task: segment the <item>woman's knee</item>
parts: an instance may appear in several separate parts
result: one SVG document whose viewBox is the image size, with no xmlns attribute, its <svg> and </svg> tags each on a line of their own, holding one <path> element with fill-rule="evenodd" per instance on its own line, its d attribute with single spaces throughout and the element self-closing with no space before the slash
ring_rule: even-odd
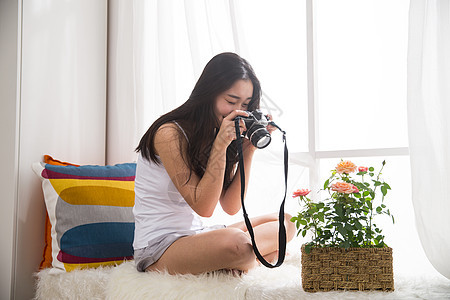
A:
<svg viewBox="0 0 450 300">
<path fill-rule="evenodd" d="M 251 241 L 249 237 L 246 233 L 239 229 L 235 228 L 228 228 L 227 233 L 223 241 L 223 245 L 227 255 L 229 255 L 230 259 L 237 267 L 252 263 L 255 261 L 255 257 L 252 246 Z"/>
<path fill-rule="evenodd" d="M 291 221 L 292 215 L 291 215 L 288 213 L 284 213 L 284 224 L 286 229 L 286 233 L 288 241 L 290 241 L 294 236 L 296 232 L 296 228 L 294 223 Z M 268 215 L 272 217 L 274 222 L 278 222 L 279 217 L 279 213 L 274 213 L 270 215 Z"/>
<path fill-rule="evenodd" d="M 288 240 L 290 240 L 294 237 L 296 230 L 295 224 L 291 221 L 292 216 L 290 214 L 286 213 L 285 214 L 285 222 L 286 232 Z"/>
</svg>

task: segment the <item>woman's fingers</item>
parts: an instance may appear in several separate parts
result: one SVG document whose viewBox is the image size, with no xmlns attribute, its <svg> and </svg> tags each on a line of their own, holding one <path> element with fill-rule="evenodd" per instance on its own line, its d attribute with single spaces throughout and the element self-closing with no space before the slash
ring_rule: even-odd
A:
<svg viewBox="0 0 450 300">
<path fill-rule="evenodd" d="M 266 128 L 267 130 L 270 134 L 277 129 L 277 128 L 269 124 L 269 126 L 268 124 Z"/>
<path fill-rule="evenodd" d="M 245 121 L 242 119 L 241 118 L 239 124 L 240 128 L 240 132 L 242 136 L 242 133 L 246 130 Z"/>
<path fill-rule="evenodd" d="M 229 132 L 229 136 L 233 138 L 231 139 L 234 140 L 237 138 L 236 135 L 235 123 L 233 119 L 233 122 L 229 122 L 231 123 L 227 126 L 227 131 Z M 239 128 L 241 136 L 246 129 L 246 128 L 244 120 L 241 119 L 239 123 Z"/>
<path fill-rule="evenodd" d="M 248 112 L 241 110 L 233 110 L 229 115 L 224 118 L 224 122 L 226 120 L 234 120 L 237 116 L 248 117 Z"/>
<path fill-rule="evenodd" d="M 266 128 L 270 134 L 277 129 L 275 126 L 268 124 L 266 127 Z M 273 120 L 273 118 L 271 114 L 269 114 L 267 115 L 269 122 Z"/>
<path fill-rule="evenodd" d="M 237 110 L 233 111 L 226 117 L 224 119 L 221 127 L 232 127 L 234 131 L 232 132 L 235 132 L 235 118 L 239 116 L 244 117 L 248 117 L 248 113 L 245 111 L 240 110 Z M 240 119 L 239 124 L 240 130 L 241 135 L 246 129 L 245 123 L 243 119 Z"/>
<path fill-rule="evenodd" d="M 248 117 L 248 113 L 244 111 L 240 110 L 236 110 L 234 111 L 233 111 L 223 119 L 218 135 L 218 138 L 225 142 L 227 146 L 234 140 L 237 138 L 236 136 L 235 121 L 234 123 L 235 118 L 239 116 L 244 117 Z M 245 124 L 244 120 L 241 119 L 239 123 L 239 127 L 240 133 L 241 135 L 245 130 Z"/>
</svg>

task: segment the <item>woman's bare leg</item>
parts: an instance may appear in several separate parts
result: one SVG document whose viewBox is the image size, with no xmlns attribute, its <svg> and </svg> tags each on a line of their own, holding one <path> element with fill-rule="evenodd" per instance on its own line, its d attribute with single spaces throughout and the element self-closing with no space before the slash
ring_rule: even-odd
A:
<svg viewBox="0 0 450 300">
<path fill-rule="evenodd" d="M 256 263 L 250 239 L 242 230 L 235 228 L 224 228 L 181 238 L 174 242 L 164 253 L 159 260 L 147 268 L 147 271 L 156 270 L 166 270 L 171 274 L 196 274 L 223 269 L 236 269 L 246 271 L 255 266 Z"/>
<path fill-rule="evenodd" d="M 254 231 L 256 244 L 262 256 L 268 261 L 273 261 L 277 256 L 278 248 L 278 235 L 279 227 L 278 214 L 269 214 L 250 219 Z M 286 229 L 286 238 L 288 243 L 294 237 L 296 229 L 294 223 L 290 221 L 291 217 L 289 214 L 285 213 L 285 220 L 284 224 Z M 244 222 L 243 221 L 229 226 L 227 227 L 231 228 L 238 228 L 242 230 L 248 234 L 248 231 Z"/>
<path fill-rule="evenodd" d="M 239 222 L 224 229 L 220 229 L 181 238 L 174 242 L 164 253 L 159 260 L 147 268 L 146 271 L 157 270 L 166 270 L 171 274 L 198 274 L 223 269 L 235 269 L 246 271 L 257 265 L 256 258 L 252 247 L 251 240 L 244 222 Z M 259 250 L 266 260 L 271 261 L 275 258 L 278 252 L 278 215 L 272 214 L 250 219 L 255 233 L 255 239 Z M 289 221 L 291 217 L 286 213 L 285 222 L 287 241 L 291 240 L 295 233 L 295 227 L 293 223 Z"/>
<path fill-rule="evenodd" d="M 279 253 L 279 251 L 274 251 L 274 252 L 264 255 L 263 258 L 267 261 L 265 262 L 273 263 L 277 261 Z"/>
</svg>

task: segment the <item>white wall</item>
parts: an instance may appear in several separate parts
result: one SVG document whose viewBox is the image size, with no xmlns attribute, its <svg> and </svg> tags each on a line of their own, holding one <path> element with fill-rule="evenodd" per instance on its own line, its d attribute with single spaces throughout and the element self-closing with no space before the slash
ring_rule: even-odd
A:
<svg viewBox="0 0 450 300">
<path fill-rule="evenodd" d="M 0 227 L 2 231 L 1 256 L 2 262 L 0 271 L 1 281 L 1 299 L 29 299 L 34 297 L 34 282 L 33 273 L 37 271 L 42 257 L 44 234 L 45 208 L 39 180 L 30 167 L 33 162 L 42 160 L 43 154 L 49 154 L 58 159 L 84 164 L 105 164 L 106 84 L 107 26 L 107 0 L 29 0 L 1 2 L 0 21 L 10 23 L 6 30 L 7 34 L 2 33 L 0 43 L 10 49 L 7 57 L 1 57 L 11 65 L 6 69 L 0 68 L 0 78 L 8 77 L 9 81 L 5 90 L 3 80 L 0 92 L 2 102 L 1 119 L 8 123 L 0 128 L 1 139 L 8 141 L 1 151 L 6 171 L 1 174 L 2 205 Z M 22 38 L 17 44 L 17 31 Z M 14 53 L 18 53 L 18 63 L 14 58 Z M 18 68 L 19 82 L 15 80 Z M 13 25 L 22 23 L 22 28 Z M 15 182 L 18 187 L 16 193 Z"/>
<path fill-rule="evenodd" d="M 0 154 L 2 158 L 2 169 L 0 173 L 0 234 L 1 238 L 0 249 L 0 299 L 10 299 L 11 295 L 11 286 L 13 274 L 13 269 L 14 231 L 16 189 L 17 167 L 17 127 L 16 125 L 18 120 L 16 112 L 17 86 L 17 48 L 18 24 L 18 2 L 15 0 L 4 0 L 0 2 L 0 103 L 1 107 L 0 112 L 0 137 L 1 141 Z"/>
</svg>

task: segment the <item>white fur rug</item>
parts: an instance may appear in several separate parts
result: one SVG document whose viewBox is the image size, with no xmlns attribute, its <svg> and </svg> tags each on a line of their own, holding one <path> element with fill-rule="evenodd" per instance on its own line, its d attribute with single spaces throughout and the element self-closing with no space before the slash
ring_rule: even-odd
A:
<svg viewBox="0 0 450 300">
<path fill-rule="evenodd" d="M 211 274 L 198 276 L 190 275 L 173 276 L 156 272 L 146 273 L 137 272 L 132 261 L 124 263 L 116 267 L 76 271 L 65 273 L 56 273 L 48 269 L 37 273 L 37 286 L 36 299 L 121 299 L 220 299 L 363 299 L 450 299 L 450 280 L 438 274 L 415 276 L 410 274 L 404 275 L 394 273 L 395 292 L 341 292 L 307 293 L 303 291 L 301 286 L 300 263 L 300 256 L 295 255 L 287 258 L 284 264 L 280 268 L 270 269 L 261 266 L 252 270 L 247 274 L 237 277 L 218 272 Z"/>
</svg>

